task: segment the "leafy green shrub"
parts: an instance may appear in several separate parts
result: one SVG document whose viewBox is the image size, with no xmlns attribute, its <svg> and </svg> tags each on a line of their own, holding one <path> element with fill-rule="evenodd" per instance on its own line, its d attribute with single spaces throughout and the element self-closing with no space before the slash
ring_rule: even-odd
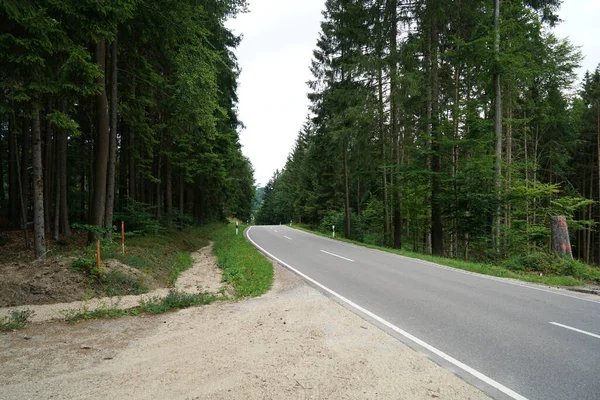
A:
<svg viewBox="0 0 600 400">
<path fill-rule="evenodd" d="M 156 235 L 165 230 L 156 219 L 156 207 L 145 203 L 139 202 L 130 197 L 126 197 L 125 203 L 121 211 L 114 214 L 114 221 L 124 221 L 126 232 L 130 234 L 143 235 Z"/>
<path fill-rule="evenodd" d="M 591 281 L 600 282 L 600 271 L 596 268 L 589 266 L 579 261 L 560 257 L 554 254 L 549 253 L 537 250 L 529 253 L 516 255 L 505 261 L 502 266 L 512 271 L 542 273 L 543 275 L 564 276 L 570 276 L 585 281 Z"/>
<path fill-rule="evenodd" d="M 10 311 L 9 316 L 2 317 L 0 320 L 0 331 L 7 331 L 18 330 L 24 328 L 28 322 L 29 318 L 34 315 L 34 311 L 27 309 L 22 310 L 14 310 Z"/>
<path fill-rule="evenodd" d="M 93 257 L 89 255 L 84 255 L 77 258 L 68 269 L 83 273 L 87 276 L 91 284 L 93 284 L 101 281 L 103 277 L 104 273 L 102 270 L 97 267 L 97 260 Z"/>
</svg>

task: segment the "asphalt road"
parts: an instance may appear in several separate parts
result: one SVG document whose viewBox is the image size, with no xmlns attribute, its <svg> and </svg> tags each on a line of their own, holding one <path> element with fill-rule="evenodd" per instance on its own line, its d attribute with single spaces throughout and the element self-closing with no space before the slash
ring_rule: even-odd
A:
<svg viewBox="0 0 600 400">
<path fill-rule="evenodd" d="M 299 274 L 338 301 L 486 392 L 494 398 L 533 399 L 600 399 L 600 302 L 555 290 L 467 272 L 328 239 L 284 226 L 254 226 L 245 232 L 251 242 L 265 253 Z"/>
</svg>

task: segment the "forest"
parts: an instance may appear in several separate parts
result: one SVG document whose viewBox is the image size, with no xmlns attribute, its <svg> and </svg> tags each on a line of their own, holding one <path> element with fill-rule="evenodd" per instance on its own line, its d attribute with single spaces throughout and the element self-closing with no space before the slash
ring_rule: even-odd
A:
<svg viewBox="0 0 600 400">
<path fill-rule="evenodd" d="M 124 221 L 128 230 L 141 232 L 158 227 L 180 228 L 191 224 L 222 220 L 228 217 L 249 218 L 253 206 L 254 182 L 252 166 L 241 150 L 238 133 L 241 124 L 236 113 L 238 66 L 233 50 L 241 40 L 225 27 L 225 21 L 246 10 L 246 0 L 37 0 L 1 0 L 0 5 L 0 200 L 0 230 L 22 230 L 34 247 L 36 259 L 46 256 L 46 240 L 71 236 L 73 226 L 88 231 L 90 243 L 100 236 L 110 237 L 114 227 Z"/>
<path fill-rule="evenodd" d="M 566 216 L 574 257 L 588 264 L 600 264 L 600 204 L 600 66 L 578 82 L 576 72 L 583 55 L 568 40 L 557 37 L 552 30 L 558 23 L 559 0 L 412 0 L 327 0 L 321 30 L 313 55 L 308 115 L 284 167 L 275 173 L 264 189 L 264 198 L 255 216 L 258 224 L 298 223 L 331 234 L 332 225 L 345 238 L 372 244 L 467 260 L 503 260 L 518 254 L 550 253 L 550 216 Z"/>
</svg>

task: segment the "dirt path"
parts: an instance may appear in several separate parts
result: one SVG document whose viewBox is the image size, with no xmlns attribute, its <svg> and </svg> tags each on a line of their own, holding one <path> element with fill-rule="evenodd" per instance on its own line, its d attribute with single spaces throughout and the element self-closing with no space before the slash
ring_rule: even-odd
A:
<svg viewBox="0 0 600 400">
<path fill-rule="evenodd" d="M 288 271 L 276 265 L 274 289 L 265 296 L 237 303 L 219 303 L 156 316 L 129 317 L 115 320 L 95 320 L 69 325 L 59 322 L 32 325 L 24 331 L 0 335 L 0 399 L 107 399 L 116 398 L 141 399 L 405 399 L 487 399 L 482 393 L 312 288 Z"/>
<path fill-rule="evenodd" d="M 65 310 L 84 310 L 92 311 L 98 308 L 105 307 L 127 309 L 137 307 L 142 300 L 154 297 L 163 297 L 167 295 L 170 289 L 166 288 L 161 288 L 142 295 L 133 295 L 114 297 L 94 298 L 87 301 L 78 301 L 66 303 L 60 303 L 37 305 L 28 305 L 0 308 L 0 318 L 9 314 L 10 310 L 21 310 L 27 308 L 35 312 L 30 320 L 35 323 L 44 322 L 52 320 L 64 320 Z M 212 252 L 212 242 L 207 246 L 191 254 L 194 262 L 191 268 L 181 273 L 175 285 L 175 289 L 192 293 L 197 293 L 200 288 L 203 292 L 217 293 L 224 285 L 222 281 L 222 271 L 216 267 Z M 115 260 L 107 260 L 109 265 L 115 264 Z M 231 289 L 225 286 L 226 291 L 231 293 Z"/>
</svg>

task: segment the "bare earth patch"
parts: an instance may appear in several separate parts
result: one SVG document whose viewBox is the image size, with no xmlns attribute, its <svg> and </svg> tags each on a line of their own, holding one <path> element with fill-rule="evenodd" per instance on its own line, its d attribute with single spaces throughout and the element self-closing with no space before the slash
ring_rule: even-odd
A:
<svg viewBox="0 0 600 400">
<path fill-rule="evenodd" d="M 22 331 L 0 335 L 0 398 L 59 399 L 154 398 L 185 399 L 482 399 L 486 396 L 457 377 L 331 300 L 288 271 L 276 265 L 274 289 L 265 296 L 237 303 L 218 302 L 210 305 L 157 316 L 128 317 L 115 320 L 93 320 L 70 325 L 58 322 L 33 325 Z"/>
</svg>

